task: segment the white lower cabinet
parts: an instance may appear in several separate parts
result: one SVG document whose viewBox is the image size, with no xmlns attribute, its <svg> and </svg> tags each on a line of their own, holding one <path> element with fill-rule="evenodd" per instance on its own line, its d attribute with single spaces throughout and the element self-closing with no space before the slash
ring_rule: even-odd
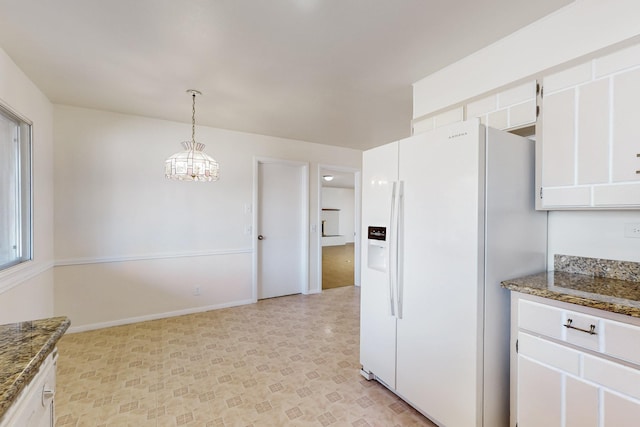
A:
<svg viewBox="0 0 640 427">
<path fill-rule="evenodd" d="M 540 298 L 513 292 L 512 299 L 512 408 L 511 427 L 637 427 L 640 423 L 640 355 L 637 338 L 640 333 L 640 319 Z"/>
<path fill-rule="evenodd" d="M 640 419 L 640 407 L 637 402 L 616 394 L 606 391 L 603 394 L 604 408 L 603 421 L 605 426 L 628 427 L 637 427 Z"/>
<path fill-rule="evenodd" d="M 598 423 L 599 403 L 598 405 L 599 395 L 599 391 L 598 387 L 592 384 L 571 376 L 565 376 L 565 395 L 566 427 L 597 427 Z"/>
<path fill-rule="evenodd" d="M 55 423 L 54 402 L 54 393 L 55 393 L 57 350 L 54 350 L 45 360 L 40 367 L 38 372 L 32 380 L 22 391 L 14 403 L 0 421 L 0 427 L 54 427 Z"/>
<path fill-rule="evenodd" d="M 518 391 L 518 426 L 523 427 L 550 426 L 561 426 L 562 410 L 562 400 L 561 391 L 562 375 L 560 371 L 552 369 L 544 365 L 530 359 L 518 357 Z"/>
</svg>

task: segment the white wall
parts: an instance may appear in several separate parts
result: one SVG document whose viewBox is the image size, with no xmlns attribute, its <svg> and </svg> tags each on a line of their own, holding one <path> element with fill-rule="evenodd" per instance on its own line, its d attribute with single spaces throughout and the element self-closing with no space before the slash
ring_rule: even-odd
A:
<svg viewBox="0 0 640 427">
<path fill-rule="evenodd" d="M 640 210 L 632 211 L 599 211 L 589 212 L 581 211 L 549 212 L 549 257 L 548 262 L 551 270 L 554 254 L 560 254 L 640 262 L 640 238 L 624 238 L 625 223 L 631 223 L 640 224 Z"/>
<path fill-rule="evenodd" d="M 336 209 L 340 209 L 339 214 L 339 234 L 345 237 L 345 242 L 353 243 L 355 239 L 355 189 L 344 188 L 322 187 L 322 208 Z"/>
<path fill-rule="evenodd" d="M 51 269 L 53 263 L 53 170 L 52 105 L 43 94 L 22 72 L 1 48 L 0 51 L 0 102 L 33 122 L 33 237 L 34 245 L 33 252 L 34 260 L 0 272 L 0 324 L 49 317 L 53 314 L 53 275 Z"/>
<path fill-rule="evenodd" d="M 577 0 L 570 5 L 547 17 L 419 81 L 414 84 L 414 119 L 497 90 L 502 87 L 559 69 L 565 63 L 616 44 L 622 45 L 637 41 L 640 30 L 640 3 L 636 0 Z M 553 268 L 553 254 L 563 254 L 627 260 L 640 262 L 640 239 L 623 238 L 624 223 L 640 223 L 640 210 L 633 211 L 549 212 L 548 246 L 549 268 Z"/>
<path fill-rule="evenodd" d="M 164 178 L 164 159 L 181 149 L 179 142 L 191 138 L 190 124 L 56 105 L 54 109 L 55 167 L 55 312 L 70 316 L 74 330 L 251 302 L 252 253 L 253 237 L 244 233 L 245 227 L 252 224 L 252 215 L 245 212 L 245 205 L 253 202 L 253 156 L 310 162 L 310 225 L 316 225 L 318 163 L 328 163 L 360 169 L 361 151 L 285 139 L 205 127 L 196 127 L 196 140 L 206 144 L 206 152 L 216 158 L 221 166 L 221 179 L 214 183 L 173 182 Z M 316 238 L 310 234 L 310 292 L 319 292 Z M 194 286 L 201 287 L 201 296 L 193 296 Z"/>
</svg>

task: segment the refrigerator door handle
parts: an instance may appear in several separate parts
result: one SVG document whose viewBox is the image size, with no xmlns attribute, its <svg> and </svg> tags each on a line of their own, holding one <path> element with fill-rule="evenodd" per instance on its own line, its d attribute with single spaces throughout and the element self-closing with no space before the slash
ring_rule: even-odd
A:
<svg viewBox="0 0 640 427">
<path fill-rule="evenodd" d="M 390 216 L 390 223 L 389 232 L 387 233 L 388 243 L 388 249 L 389 253 L 388 257 L 389 261 L 388 272 L 388 298 L 390 306 L 390 310 L 391 316 L 396 316 L 395 303 L 395 293 L 394 291 L 395 287 L 396 273 L 395 275 L 396 268 L 395 264 L 396 260 L 394 255 L 395 251 L 396 241 L 395 225 L 396 219 L 396 199 L 397 183 L 394 181 L 392 185 L 392 190 Z"/>
<path fill-rule="evenodd" d="M 396 299 L 397 303 L 397 315 L 398 319 L 403 319 L 403 252 L 404 244 L 403 240 L 404 236 L 404 181 L 400 181 L 398 187 L 398 205 L 396 221 L 396 242 L 395 255 L 396 285 L 397 295 Z"/>
</svg>

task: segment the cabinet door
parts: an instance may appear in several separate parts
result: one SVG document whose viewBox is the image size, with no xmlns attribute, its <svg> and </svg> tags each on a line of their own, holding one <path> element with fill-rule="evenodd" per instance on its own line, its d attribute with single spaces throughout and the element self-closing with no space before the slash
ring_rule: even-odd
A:
<svg viewBox="0 0 640 427">
<path fill-rule="evenodd" d="M 613 182 L 619 182 L 640 181 L 640 129 L 638 117 L 638 102 L 640 102 L 640 69 L 619 75 L 614 78 L 613 119 L 614 133 L 612 167 L 612 174 Z"/>
<path fill-rule="evenodd" d="M 608 183 L 609 177 L 609 79 L 602 79 L 585 85 L 579 88 L 577 123 L 578 134 L 577 139 L 577 184 L 595 184 Z"/>
<path fill-rule="evenodd" d="M 607 183 L 609 178 L 609 79 L 603 79 L 554 94 L 543 99 L 543 167 L 542 186 L 547 187 L 568 186 Z M 589 204 L 591 200 L 585 199 L 582 204 Z"/>
<path fill-rule="evenodd" d="M 543 146 L 542 157 L 542 187 L 571 186 L 575 183 L 575 105 L 575 89 L 567 90 L 545 97 L 543 101 L 543 125 L 542 142 Z"/>
<path fill-rule="evenodd" d="M 54 400 L 54 396 L 56 388 L 56 373 L 57 359 L 50 359 L 43 367 L 43 380 L 37 394 L 39 399 L 38 410 L 34 415 L 27 427 L 54 427 L 55 421 Z"/>
<path fill-rule="evenodd" d="M 549 88 L 549 94 L 542 98 L 542 133 L 540 137 L 539 157 L 541 164 L 539 171 L 540 198 L 536 207 L 546 209 L 625 208 L 635 208 L 640 206 L 640 129 L 638 125 L 638 101 L 640 95 L 640 62 L 635 52 L 615 57 L 600 58 L 546 77 L 544 82 Z"/>
<path fill-rule="evenodd" d="M 598 411 L 599 407 L 598 388 L 592 384 L 586 382 L 576 378 L 567 376 L 565 379 L 565 412 L 566 420 L 565 427 L 598 427 Z"/>
<path fill-rule="evenodd" d="M 554 370 L 525 357 L 519 356 L 517 371 L 517 427 L 550 427 L 561 426 L 562 416 L 562 374 L 558 371 Z"/>
<path fill-rule="evenodd" d="M 637 427 L 640 419 L 640 402 L 630 399 L 605 391 L 604 394 L 604 427 Z"/>
<path fill-rule="evenodd" d="M 576 114 L 576 89 L 569 89 L 543 98 L 542 164 L 542 172 L 541 176 L 543 191 L 542 206 L 546 208 L 553 207 L 582 207 L 589 206 L 591 202 L 591 192 L 589 188 L 576 186 L 576 134 L 575 130 Z"/>
</svg>

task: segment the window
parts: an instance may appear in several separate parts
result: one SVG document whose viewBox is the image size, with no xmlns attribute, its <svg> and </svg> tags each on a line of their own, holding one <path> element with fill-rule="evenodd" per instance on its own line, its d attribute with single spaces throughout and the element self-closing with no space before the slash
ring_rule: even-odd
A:
<svg viewBox="0 0 640 427">
<path fill-rule="evenodd" d="M 32 200 L 31 177 L 31 124 L 10 111 L 0 106 L 0 270 L 32 259 Z"/>
</svg>

